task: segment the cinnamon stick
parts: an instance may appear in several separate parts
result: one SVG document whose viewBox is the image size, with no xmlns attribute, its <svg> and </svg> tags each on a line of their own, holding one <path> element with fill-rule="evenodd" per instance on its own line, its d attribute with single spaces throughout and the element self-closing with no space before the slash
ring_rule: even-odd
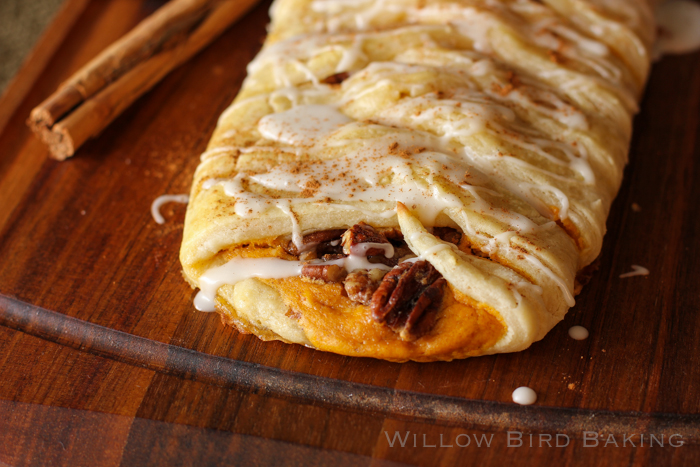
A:
<svg viewBox="0 0 700 467">
<path fill-rule="evenodd" d="M 257 0 L 172 0 L 104 51 L 60 86 L 56 92 L 31 112 L 28 125 L 49 146 L 51 157 L 62 161 L 71 156 L 88 139 L 97 135 L 137 99 L 150 89 L 172 70 L 186 61 L 211 42 L 253 6 Z"/>
</svg>

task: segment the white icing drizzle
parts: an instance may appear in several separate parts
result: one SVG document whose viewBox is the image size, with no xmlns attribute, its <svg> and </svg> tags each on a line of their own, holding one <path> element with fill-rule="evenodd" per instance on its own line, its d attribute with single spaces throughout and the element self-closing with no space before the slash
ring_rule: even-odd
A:
<svg viewBox="0 0 700 467">
<path fill-rule="evenodd" d="M 195 306 L 201 311 L 215 311 L 215 295 L 220 286 L 227 284 L 234 284 L 240 281 L 251 277 L 266 278 L 283 278 L 300 275 L 303 262 L 282 260 L 278 258 L 236 258 L 220 266 L 209 269 L 199 279 L 200 290 L 195 300 Z"/>
<path fill-rule="evenodd" d="M 543 265 L 542 262 L 533 255 L 527 254 L 523 254 L 525 260 L 529 262 L 539 269 L 545 274 L 559 287 L 563 294 L 565 301 L 569 307 L 573 307 L 575 304 L 575 300 L 573 294 L 563 279 L 549 268 Z"/>
<path fill-rule="evenodd" d="M 569 336 L 574 339 L 577 340 L 584 340 L 589 337 L 589 332 L 585 327 L 579 326 L 572 326 L 568 331 Z"/>
<path fill-rule="evenodd" d="M 463 202 L 454 194 L 448 193 L 430 183 L 435 176 L 440 176 L 457 184 L 468 171 L 468 167 L 448 155 L 427 150 L 413 155 L 409 158 L 396 155 L 385 155 L 392 139 L 396 142 L 397 137 L 391 137 L 348 152 L 337 159 L 311 161 L 307 163 L 278 164 L 264 174 L 249 174 L 242 172 L 231 180 L 219 181 L 213 180 L 205 185 L 210 188 L 218 183 L 222 184 L 226 194 L 236 198 L 235 213 L 242 217 L 255 217 L 273 206 L 282 210 L 290 217 L 295 234 L 294 243 L 301 242 L 300 231 L 292 212 L 294 204 L 325 203 L 329 200 L 340 201 L 346 209 L 355 209 L 348 201 L 400 201 L 414 209 L 424 224 L 433 226 L 436 217 L 443 209 L 463 206 Z M 292 198 L 276 198 L 273 193 L 292 192 L 298 194 Z M 306 198 L 297 197 L 312 185 L 316 189 Z M 251 191 L 252 184 L 269 194 Z M 336 208 L 337 204 L 330 204 L 328 208 Z M 388 215 L 395 215 L 392 209 Z"/>
<path fill-rule="evenodd" d="M 215 295 L 212 296 L 208 295 L 201 290 L 196 294 L 193 302 L 195 307 L 198 311 L 207 312 L 212 312 L 216 311 L 215 300 Z"/>
<path fill-rule="evenodd" d="M 512 394 L 512 400 L 516 403 L 522 405 L 530 405 L 535 403 L 537 399 L 537 395 L 535 391 L 528 387 L 522 386 L 514 390 Z"/>
<path fill-rule="evenodd" d="M 605 90 L 629 110 L 636 109 L 635 94 L 607 44 L 598 39 L 604 31 L 582 30 L 545 6 L 530 1 L 491 2 L 468 7 L 449 3 L 419 7 L 394 0 L 313 0 L 314 23 L 307 33 L 270 44 L 249 66 L 246 86 L 261 89 L 254 75 L 273 76 L 278 88 L 235 102 L 220 119 L 262 100 L 275 110 L 260 120 L 257 127 L 261 136 L 276 143 L 273 147 L 261 142 L 245 148 L 223 147 L 202 154 L 205 163 L 230 154 L 279 153 L 296 156 L 295 162 L 281 162 L 264 171 L 241 169 L 234 178 L 204 180 L 202 190 L 219 189 L 235 200 L 235 214 L 243 218 L 258 218 L 271 209 L 279 209 L 289 218 L 293 242 L 301 252 L 315 246 L 302 244 L 302 226 L 295 210 L 309 204 L 390 218 L 397 214 L 386 206 L 399 201 L 408 206 L 425 226 L 433 227 L 439 214 L 450 209 L 470 211 L 503 224 L 505 231 L 490 235 L 465 222 L 465 232 L 487 254 L 498 255 L 511 250 L 514 239 L 557 227 L 554 221 L 540 225 L 513 211 L 497 209 L 477 192 L 503 196 L 485 186 L 506 190 L 551 220 L 564 220 L 577 209 L 573 193 L 595 188 L 596 179 L 585 140 L 576 135 L 590 127 L 584 111 L 568 101 L 592 88 Z M 570 69 L 547 62 L 533 76 L 518 72 L 519 85 L 512 86 L 505 74 L 513 64 L 497 54 L 499 46 L 491 37 L 494 28 L 505 28 L 536 49 L 561 53 L 574 64 Z M 270 258 L 271 263 L 241 258 L 226 264 L 249 277 L 268 277 L 268 269 L 287 277 L 300 274 L 301 263 Z M 389 258 L 395 253 L 389 244 L 354 246 L 349 257 L 324 264 L 339 264 L 349 270 L 382 266 L 369 263 L 364 255 L 369 248 L 381 248 Z M 405 44 L 405 50 L 383 62 L 368 63 L 366 44 L 391 39 Z M 335 135 L 375 124 L 355 122 L 369 117 L 382 132 L 389 125 L 407 130 L 365 140 L 333 139 Z M 563 279 L 534 254 L 518 253 L 560 288 L 569 307 L 574 305 L 573 294 Z M 458 83 L 448 96 L 436 92 L 429 80 L 408 80 L 403 77 L 433 71 L 439 66 L 440 74 Z M 394 104 L 380 108 L 379 114 L 363 115 L 364 107 L 357 102 L 373 99 L 379 90 L 402 95 Z M 337 88 L 321 83 L 330 71 L 354 73 Z M 479 138 L 496 139 L 501 152 L 485 154 L 475 148 Z M 451 50 L 450 40 L 458 34 L 470 41 L 472 50 Z M 382 29 L 382 23 L 398 15 L 409 25 Z M 529 126 L 522 115 L 536 113 L 547 125 Z M 209 286 L 205 299 L 213 306 L 215 286 Z M 439 245 L 422 256 L 455 246 Z M 326 160 L 329 149 L 342 156 Z M 288 263 L 284 269 L 273 267 L 280 262 Z"/>
<path fill-rule="evenodd" d="M 458 247 L 452 243 L 446 242 L 441 242 L 431 247 L 424 251 L 421 255 L 411 258 L 407 259 L 401 262 L 407 262 L 414 263 L 414 262 L 427 260 L 429 262 L 428 257 L 436 254 L 441 251 L 448 249 L 451 249 L 455 251 L 459 251 Z M 415 242 L 416 238 L 423 235 L 429 235 L 423 232 L 417 232 L 412 234 L 410 238 L 410 242 Z"/>
<path fill-rule="evenodd" d="M 648 269 L 638 265 L 633 265 L 631 266 L 633 270 L 633 271 L 622 274 L 618 277 L 622 278 L 626 278 L 636 276 L 645 276 L 650 274 L 650 271 Z"/>
<path fill-rule="evenodd" d="M 348 30 L 362 31 L 365 35 L 375 28 L 380 28 L 381 21 L 403 14 L 409 24 L 443 24 L 447 21 L 462 35 L 473 40 L 473 49 L 484 54 L 493 53 L 495 47 L 490 36 L 491 30 L 499 28 L 511 29 L 519 34 L 521 40 L 561 54 L 572 61 L 606 79 L 619 81 L 621 72 L 610 59 L 609 49 L 596 35 L 588 36 L 586 31 L 578 30 L 545 6 L 529 2 L 498 2 L 488 1 L 483 5 L 468 6 L 451 3 L 414 6 L 399 1 L 379 0 L 370 3 L 362 1 L 349 4 L 331 1 L 313 2 L 312 9 L 326 16 L 315 24 L 314 29 L 320 32 L 341 33 Z M 624 86 L 617 86 L 619 92 L 623 92 Z"/>
<path fill-rule="evenodd" d="M 367 251 L 371 249 L 378 249 L 383 251 L 383 255 L 388 258 L 393 258 L 394 254 L 394 250 L 393 246 L 389 243 L 376 243 L 369 242 L 365 243 L 356 244 L 350 247 L 350 251 L 351 255 L 366 256 Z"/>
<path fill-rule="evenodd" d="M 292 225 L 292 241 L 299 252 L 303 252 L 314 248 L 313 244 L 305 245 L 303 242 L 303 236 L 296 216 L 291 209 L 291 200 L 283 199 L 274 200 L 274 205 L 288 216 Z"/>
<path fill-rule="evenodd" d="M 696 2 L 685 0 L 673 0 L 660 4 L 655 12 L 659 28 L 659 32 L 655 48 L 655 55 L 659 57 L 664 54 L 682 54 L 697 51 L 700 47 L 700 5 Z"/>
<path fill-rule="evenodd" d="M 423 258 L 427 258 L 428 256 L 433 255 L 441 251 L 448 249 L 456 249 L 455 245 L 454 245 L 450 243 L 442 243 L 444 244 L 439 244 L 432 247 L 428 249 L 421 255 Z"/>
<path fill-rule="evenodd" d="M 430 102 L 437 100 L 435 94 L 430 94 L 419 97 L 403 99 L 400 104 L 382 113 L 376 120 L 383 124 L 406 126 L 415 129 L 422 129 L 427 121 L 431 126 L 439 122 L 440 137 L 445 141 L 455 140 L 467 143 L 466 139 L 478 132 L 485 131 L 502 140 L 524 149 L 553 163 L 579 173 L 582 177 L 583 183 L 590 184 L 596 182 L 593 172 L 587 161 L 587 154 L 581 144 L 577 146 L 578 156 L 574 152 L 574 148 L 561 143 L 536 138 L 532 143 L 528 143 L 522 134 L 519 138 L 511 137 L 499 122 L 516 120 L 513 111 L 499 105 L 482 103 L 477 96 L 470 97 L 471 101 L 452 101 L 441 99 L 439 106 Z M 460 153 L 469 163 L 504 186 L 537 209 L 542 215 L 552 218 L 552 214 L 547 207 L 548 203 L 542 201 L 541 195 L 548 192 L 553 196 L 546 198 L 560 202 L 558 219 L 567 219 L 569 204 L 568 196 L 563 192 L 575 181 L 501 152 L 490 155 L 478 154 L 466 146 Z M 541 173 L 546 178 L 536 185 L 525 183 L 522 170 L 500 170 L 502 162 L 507 160 L 510 165 L 516 164 L 531 172 Z M 545 151 L 547 147 L 556 149 L 565 156 L 567 160 L 560 159 Z M 439 116 L 450 115 L 450 120 L 441 121 Z M 546 182 L 559 182 L 559 188 Z M 453 118 L 455 114 L 461 115 L 457 119 Z M 540 193 L 532 192 L 535 187 Z M 406 122 L 407 114 L 411 120 Z"/>
<path fill-rule="evenodd" d="M 389 258 L 393 257 L 394 251 L 390 244 L 388 249 L 382 244 L 367 243 L 354 246 L 370 245 L 366 248 L 353 248 L 347 257 L 324 262 L 319 260 L 309 261 L 292 261 L 275 258 L 234 258 L 220 266 L 208 269 L 199 279 L 200 291 L 195 298 L 195 307 L 201 311 L 215 311 L 216 293 L 221 285 L 233 285 L 245 279 L 252 278 L 282 279 L 301 275 L 303 266 L 308 264 L 313 265 L 337 265 L 345 268 L 350 273 L 359 269 L 379 269 L 388 270 L 392 268 L 381 263 L 371 263 L 366 256 L 367 249 L 381 247 Z"/>
<path fill-rule="evenodd" d="M 160 212 L 161 205 L 171 202 L 176 202 L 186 204 L 189 202 L 189 196 L 185 194 L 179 194 L 177 195 L 162 195 L 157 198 L 152 202 L 151 207 L 151 214 L 155 222 L 159 224 L 165 224 L 165 219 Z"/>
<path fill-rule="evenodd" d="M 379 263 L 371 263 L 365 256 L 357 254 L 350 254 L 349 256 L 335 260 L 329 261 L 321 264 L 337 265 L 344 267 L 349 273 L 359 269 L 377 269 L 390 270 L 392 267 Z"/>
<path fill-rule="evenodd" d="M 345 26 L 348 21 L 353 29 L 364 30 L 369 28 L 374 20 L 381 16 L 389 14 L 401 12 L 401 5 L 391 5 L 390 1 L 382 0 L 314 0 L 312 3 L 312 9 L 317 12 L 328 14 L 334 17 L 332 21 L 328 21 L 325 25 L 319 24 L 318 29 L 325 27 L 329 32 L 336 32 Z M 342 14 L 344 9 L 349 9 L 353 10 L 347 16 Z M 369 8 L 361 9 L 369 4 Z"/>
<path fill-rule="evenodd" d="M 483 94 L 471 92 L 471 101 L 463 99 L 458 101 L 441 99 L 438 107 L 428 101 L 426 112 L 412 112 L 404 107 L 409 103 L 405 98 L 401 104 L 394 109 L 394 113 L 402 115 L 417 115 L 415 123 L 419 125 L 448 108 L 455 112 L 457 106 L 464 107 L 463 121 L 448 134 L 444 134 L 445 138 L 463 138 L 486 129 L 486 122 L 498 128 L 497 120 L 514 121 L 514 115 L 511 109 L 496 104 L 493 100 L 494 94 L 490 93 L 491 101 L 483 100 Z M 251 66 L 251 70 L 259 70 L 263 63 L 283 63 L 287 60 L 299 61 L 297 57 L 308 58 L 331 47 L 323 39 L 335 41 L 333 47 L 340 47 L 344 52 L 357 49 L 357 45 L 366 39 L 370 34 L 382 35 L 395 34 L 407 28 L 398 28 L 387 32 L 354 34 L 330 38 L 315 36 L 304 36 L 275 44 L 267 49 Z M 579 154 L 575 155 L 573 149 L 552 141 L 548 144 L 537 146 L 544 141 L 540 138 L 536 144 L 523 143 L 518 145 L 532 151 L 556 164 L 569 167 L 573 170 L 580 173 L 586 183 L 593 183 L 595 179 L 587 160 L 585 149 L 581 144 L 577 149 Z M 430 69 L 429 67 L 396 63 L 372 63 L 360 73 L 361 78 L 353 81 L 363 85 L 363 89 L 356 93 L 350 84 L 343 93 L 351 99 L 356 100 L 378 88 L 392 82 L 388 79 L 393 76 Z M 526 98 L 526 93 L 515 90 L 500 100 L 516 102 L 529 108 L 549 115 L 556 114 L 559 121 L 572 123 L 574 127 L 586 127 L 585 117 L 573 107 L 562 102 L 556 95 L 546 91 L 536 92 L 535 100 L 549 102 L 548 106 L 538 105 Z M 569 162 L 559 159 L 549 154 L 540 147 L 554 147 L 565 154 Z M 444 26 L 420 25 L 409 28 L 431 28 L 425 31 L 444 29 Z M 488 161 L 484 159 L 478 162 L 484 171 L 489 173 Z M 563 205 L 559 211 L 560 218 L 566 218 L 567 208 Z M 561 187 L 558 191 L 544 190 L 555 194 L 555 198 L 561 200 Z M 374 86 L 368 86 L 362 81 L 368 77 L 375 82 Z M 599 43 L 596 54 L 603 55 L 605 46 Z M 344 55 L 340 62 L 350 63 L 352 60 Z M 505 139 L 506 132 L 498 131 L 498 138 Z M 384 119 L 384 123 L 397 124 L 397 122 Z M 427 97 L 423 96 L 417 103 L 413 103 L 414 107 Z M 535 202 L 535 206 L 540 209 L 543 204 Z M 556 178 L 556 174 L 546 172 L 552 178 Z M 518 143 L 512 138 L 508 141 L 512 144 Z M 532 196 L 525 196 L 529 203 Z M 443 126 L 443 130 L 449 131 L 449 127 Z M 331 3 L 324 3 L 324 9 Z M 418 92 L 416 87 L 411 93 Z M 352 57 L 359 56 L 353 52 Z M 277 70 L 282 73 L 284 68 Z M 446 13 L 440 9 L 440 14 Z M 634 97 L 631 101 L 634 106 Z"/>
<path fill-rule="evenodd" d="M 271 114 L 262 118 L 257 126 L 263 137 L 294 146 L 311 146 L 319 139 L 328 135 L 338 128 L 353 121 L 333 107 L 325 105 L 307 105 L 294 107 L 286 112 Z"/>
<path fill-rule="evenodd" d="M 433 151 L 422 147 L 409 157 L 386 153 L 389 147 L 395 146 L 395 152 L 420 145 L 441 145 L 440 141 L 433 136 L 413 132 L 405 135 L 396 134 L 368 142 L 336 159 L 314 160 L 307 163 L 279 164 L 262 174 L 239 173 L 233 180 L 210 179 L 203 184 L 203 189 L 209 189 L 218 184 L 222 185 L 225 193 L 236 198 L 235 213 L 242 217 L 257 217 L 273 206 L 281 210 L 291 219 L 292 239 L 300 252 L 314 247 L 303 243 L 301 228 L 293 211 L 294 204 L 326 203 L 330 200 L 329 208 L 357 209 L 347 200 L 368 201 L 399 201 L 411 207 L 424 225 L 432 226 L 440 212 L 449 208 L 469 209 L 489 215 L 515 229 L 491 238 L 472 230 L 468 233 L 483 240 L 485 252 L 495 253 L 501 244 L 508 246 L 511 237 L 553 227 L 553 222 L 540 226 L 520 214 L 496 210 L 475 192 L 478 188 L 497 195 L 494 191 L 471 185 L 459 185 L 467 174 L 474 183 L 485 182 L 468 162 L 456 156 Z M 553 280 L 562 291 L 569 306 L 574 306 L 573 296 L 563 280 L 531 254 L 519 253 Z M 448 192 L 433 182 L 434 176 L 462 188 L 471 195 L 471 200 Z M 291 126 L 296 119 L 287 119 L 283 116 L 279 119 L 289 126 L 285 131 L 296 134 L 299 141 L 306 141 L 308 134 L 318 130 Z M 317 181 L 318 185 L 311 196 L 303 198 L 297 196 Z M 557 190 L 555 187 L 527 185 L 519 192 L 524 193 L 535 188 Z M 297 197 L 276 198 L 274 192 L 295 192 Z M 569 201 L 561 194 L 561 213 L 565 216 Z M 385 211 L 382 216 L 393 216 L 395 210 Z M 332 115 L 332 109 L 325 109 L 323 115 Z M 259 190 L 252 190 L 251 185 L 258 186 Z M 315 146 L 325 147 L 322 141 Z M 295 116 L 303 113 L 297 109 Z M 358 260 L 350 258 L 351 263 Z"/>
</svg>

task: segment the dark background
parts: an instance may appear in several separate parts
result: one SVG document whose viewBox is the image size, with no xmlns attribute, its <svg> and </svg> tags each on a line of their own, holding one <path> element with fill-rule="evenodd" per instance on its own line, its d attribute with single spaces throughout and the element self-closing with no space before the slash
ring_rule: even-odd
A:
<svg viewBox="0 0 700 467">
<path fill-rule="evenodd" d="M 64 0 L 0 0 L 0 94 L 4 91 L 6 86 L 15 74 L 41 34 Z"/>
</svg>

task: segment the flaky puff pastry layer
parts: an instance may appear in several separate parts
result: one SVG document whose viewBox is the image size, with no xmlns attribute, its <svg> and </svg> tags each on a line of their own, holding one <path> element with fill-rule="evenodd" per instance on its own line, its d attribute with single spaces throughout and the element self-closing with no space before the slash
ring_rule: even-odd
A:
<svg viewBox="0 0 700 467">
<path fill-rule="evenodd" d="M 273 6 L 269 36 L 232 106 L 224 112 L 194 177 L 181 252 L 185 278 L 196 288 L 208 271 L 244 254 L 242 246 L 267 244 L 266 256 L 283 257 L 272 250 L 275 240 L 323 230 L 348 228 L 362 221 L 376 227 L 400 227 L 411 250 L 431 263 L 449 281 L 448 293 L 433 332 L 409 344 L 370 319 L 367 307 L 348 300 L 338 285 L 310 283 L 298 278 L 249 278 L 219 287 L 216 301 L 224 319 L 246 332 L 339 353 L 397 360 L 446 360 L 474 355 L 522 350 L 543 337 L 573 305 L 575 275 L 599 256 L 609 208 L 619 188 L 628 151 L 632 119 L 648 73 L 655 24 L 646 2 L 566 0 L 530 1 L 365 0 L 277 0 Z M 461 229 L 475 255 L 439 246 L 441 240 L 429 233 L 434 225 Z"/>
</svg>

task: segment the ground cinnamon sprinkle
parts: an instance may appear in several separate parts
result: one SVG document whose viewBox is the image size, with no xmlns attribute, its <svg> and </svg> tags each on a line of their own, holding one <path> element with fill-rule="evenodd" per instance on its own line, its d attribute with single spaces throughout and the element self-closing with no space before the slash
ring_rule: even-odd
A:
<svg viewBox="0 0 700 467">
<path fill-rule="evenodd" d="M 305 198 L 313 197 L 322 185 L 316 180 L 312 179 L 307 181 L 304 188 L 301 193 L 302 197 Z"/>
</svg>

